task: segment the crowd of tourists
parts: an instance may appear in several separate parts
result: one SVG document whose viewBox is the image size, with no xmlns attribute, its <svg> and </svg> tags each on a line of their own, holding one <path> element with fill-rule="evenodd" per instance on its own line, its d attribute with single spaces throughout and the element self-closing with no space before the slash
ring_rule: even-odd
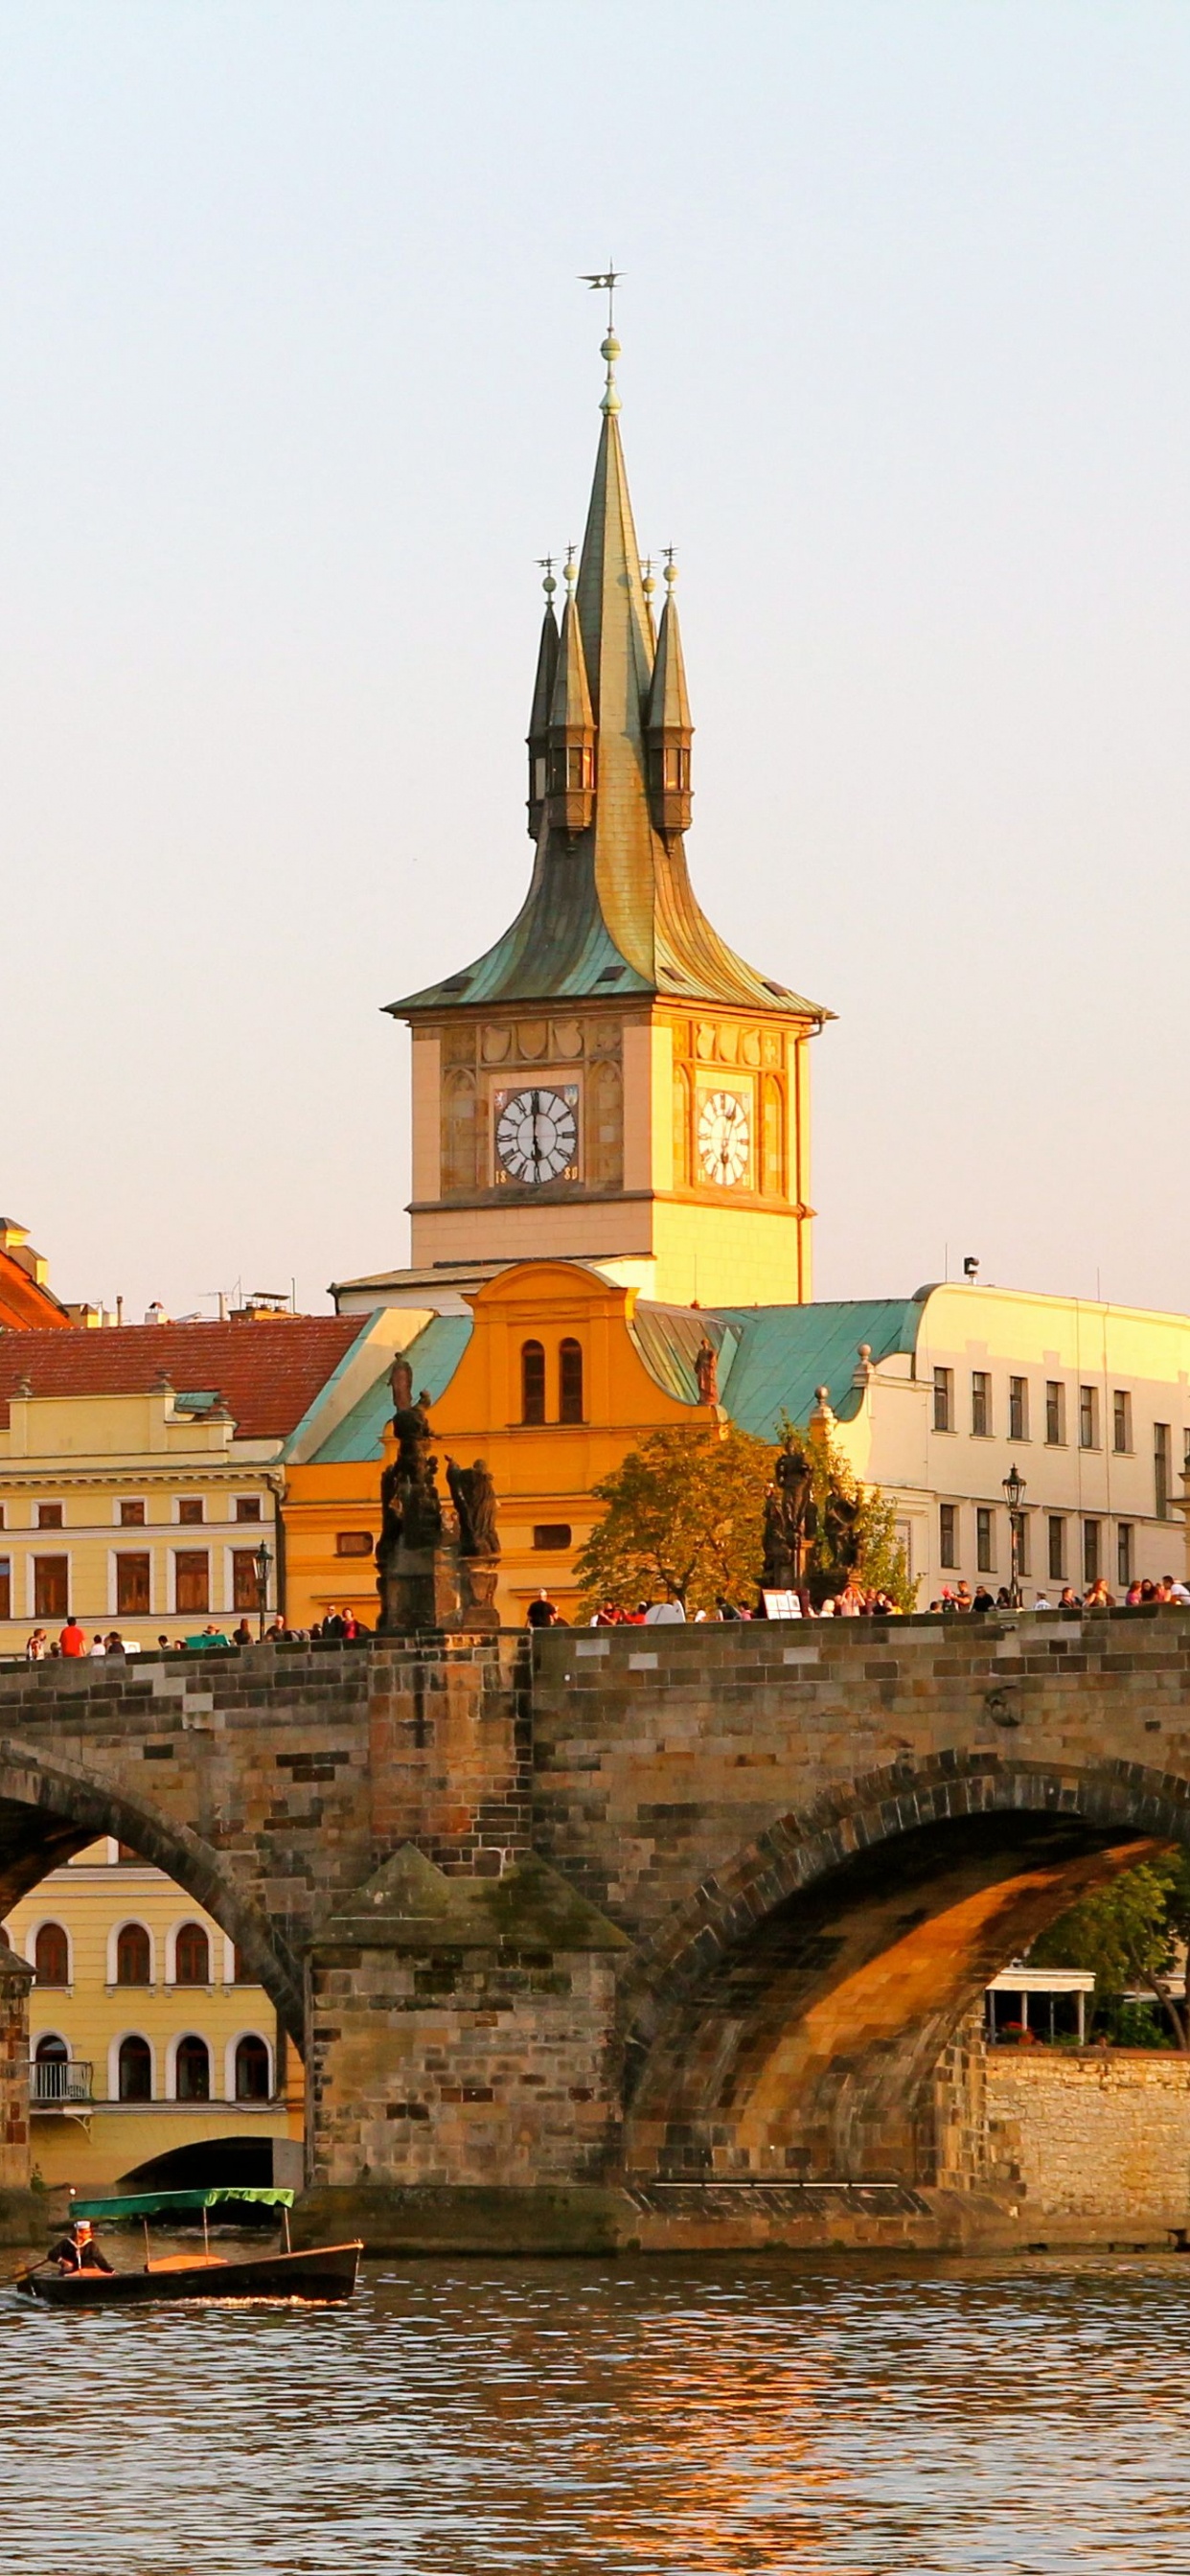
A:
<svg viewBox="0 0 1190 2576">
<path fill-rule="evenodd" d="M 43 1626 L 34 1627 L 25 1645 L 25 1660 L 130 1657 L 143 1651 L 140 1639 L 124 1637 L 120 1631 L 96 1629 L 90 1639 L 78 1621 L 70 1617 L 56 1638 L 51 1639 Z M 354 1639 L 371 1633 L 350 1609 L 338 1610 L 331 1607 L 324 1620 L 309 1627 L 291 1627 L 278 1615 L 264 1632 L 266 1642 L 306 1642 L 326 1638 Z M 230 1634 L 212 1623 L 189 1636 L 172 1640 L 160 1633 L 156 1641 L 157 1650 L 166 1654 L 246 1647 L 259 1642 L 255 1631 L 244 1617 Z"/>
<path fill-rule="evenodd" d="M 1133 1581 L 1127 1588 L 1122 1604 L 1101 1577 L 1091 1581 L 1081 1595 L 1071 1585 L 1063 1585 L 1055 1602 L 1042 1590 L 1027 1607 L 1034 1611 L 1111 1610 L 1121 1606 L 1130 1609 L 1190 1603 L 1190 1588 L 1171 1574 L 1157 1580 L 1146 1579 Z M 1001 1586 L 995 1596 L 985 1584 L 978 1585 L 974 1594 L 962 1579 L 954 1588 L 944 1587 L 940 1596 L 929 1603 L 930 1612 L 984 1614 L 1014 1609 L 1009 1587 Z"/>
</svg>

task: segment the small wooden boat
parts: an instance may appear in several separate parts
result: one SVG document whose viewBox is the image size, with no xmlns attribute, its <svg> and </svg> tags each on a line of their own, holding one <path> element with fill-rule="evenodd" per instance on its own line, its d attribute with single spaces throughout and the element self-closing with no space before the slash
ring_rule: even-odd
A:
<svg viewBox="0 0 1190 2576">
<path fill-rule="evenodd" d="M 289 2214 L 294 2192 L 277 2188 L 217 2188 L 132 2195 L 72 2202 L 71 2219 L 106 2220 L 141 2218 L 145 2225 L 145 2262 L 143 2268 L 107 2272 L 90 2269 L 63 2272 L 49 2267 L 50 2258 L 18 2275 L 15 2286 L 22 2295 L 61 2308 L 190 2301 L 254 2301 L 269 2300 L 340 2303 L 352 2297 L 363 2240 L 296 2251 L 290 2244 Z M 283 2212 L 286 2250 L 232 2259 L 210 2251 L 208 2214 L 211 2207 L 245 2203 L 275 2205 Z M 151 2258 L 148 2218 L 176 2217 L 198 2211 L 203 2215 L 204 2251 Z"/>
</svg>

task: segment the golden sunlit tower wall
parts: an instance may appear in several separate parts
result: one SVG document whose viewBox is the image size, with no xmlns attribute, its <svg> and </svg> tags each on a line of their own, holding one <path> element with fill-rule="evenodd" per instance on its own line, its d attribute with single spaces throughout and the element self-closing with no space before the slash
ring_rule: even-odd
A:
<svg viewBox="0 0 1190 2576">
<path fill-rule="evenodd" d="M 620 349 L 609 324 L 602 428 L 581 559 L 567 561 L 560 633 L 550 572 L 529 732 L 529 822 L 537 853 L 527 900 L 508 932 L 479 960 L 388 1007 L 413 1030 L 412 1264 L 415 1275 L 551 1256 L 596 1262 L 650 1298 L 675 1302 L 803 1302 L 811 1297 L 808 1042 L 831 1014 L 745 964 L 713 930 L 691 890 L 683 841 L 692 810 L 692 728 L 670 559 L 659 631 L 653 629 L 653 572 L 639 557 L 620 438 L 615 366 Z"/>
</svg>

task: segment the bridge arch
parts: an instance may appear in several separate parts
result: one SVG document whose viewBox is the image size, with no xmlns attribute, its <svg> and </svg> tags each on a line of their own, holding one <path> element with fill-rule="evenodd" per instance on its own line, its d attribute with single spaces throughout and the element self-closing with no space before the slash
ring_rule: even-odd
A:
<svg viewBox="0 0 1190 2576">
<path fill-rule="evenodd" d="M 189 1826 L 178 1823 L 116 1781 L 91 1773 L 56 1750 L 51 1755 L 10 1736 L 0 1738 L 0 1920 L 41 1879 L 101 1835 L 114 1836 L 173 1879 L 235 1942 L 252 1977 L 265 1988 L 299 2050 L 304 2040 L 301 1965 L 278 1929 L 239 1879 L 226 1857 Z"/>
<path fill-rule="evenodd" d="M 1082 1894 L 1172 1842 L 1190 1842 L 1190 1780 L 1118 1760 L 1083 1768 L 950 1751 L 917 1763 L 906 1759 L 828 1791 L 804 1811 L 788 1813 L 709 1878 L 642 1951 L 627 2018 L 625 2163 L 641 2181 L 876 2179 L 926 2184 L 947 2180 L 947 2115 L 937 2071 L 992 1975 Z"/>
</svg>

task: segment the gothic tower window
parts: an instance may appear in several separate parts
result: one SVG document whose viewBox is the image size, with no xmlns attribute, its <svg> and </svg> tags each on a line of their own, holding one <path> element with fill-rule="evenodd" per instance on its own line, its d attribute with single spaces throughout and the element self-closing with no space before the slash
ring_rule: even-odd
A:
<svg viewBox="0 0 1190 2576">
<path fill-rule="evenodd" d="M 587 1155 L 587 1176 L 590 1187 L 616 1190 L 621 1186 L 623 1161 L 623 1099 L 621 1067 L 612 1060 L 600 1060 L 593 1065 L 588 1080 Z"/>
<path fill-rule="evenodd" d="M 442 1186 L 445 1191 L 470 1191 L 475 1189 L 479 1177 L 477 1167 L 478 1123 L 475 1075 L 467 1069 L 459 1067 L 446 1074 L 443 1089 L 442 1142 Z"/>
<path fill-rule="evenodd" d="M 689 1076 L 684 1067 L 675 1067 L 673 1085 L 673 1185 L 678 1188 L 691 1186 L 691 1089 Z"/>
<path fill-rule="evenodd" d="M 580 1343 L 571 1337 L 561 1341 L 559 1357 L 560 1422 L 564 1424 L 580 1424 L 584 1421 L 583 1398 L 583 1355 Z"/>
<path fill-rule="evenodd" d="M 761 1120 L 762 1190 L 766 1196 L 779 1197 L 785 1193 L 784 1104 L 781 1084 L 775 1076 L 767 1075 L 762 1080 Z"/>
</svg>

